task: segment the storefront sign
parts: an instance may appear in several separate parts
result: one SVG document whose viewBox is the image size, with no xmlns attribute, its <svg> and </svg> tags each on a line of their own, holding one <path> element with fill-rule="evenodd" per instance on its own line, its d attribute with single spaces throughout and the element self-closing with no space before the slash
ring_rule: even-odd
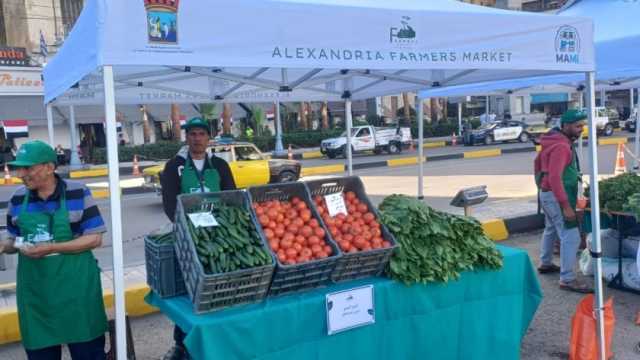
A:
<svg viewBox="0 0 640 360">
<path fill-rule="evenodd" d="M 25 48 L 9 47 L 0 47 L 0 66 L 28 66 L 28 57 Z"/>
<path fill-rule="evenodd" d="M 375 323 L 374 299 L 373 294 L 373 284 L 329 294 L 326 295 L 326 307 L 327 315 L 328 335 L 330 335 L 358 327 Z"/>
<path fill-rule="evenodd" d="M 29 68 L 15 69 L 0 68 L 0 95 L 42 95 L 44 89 L 41 77 L 41 69 L 37 68 Z"/>
</svg>

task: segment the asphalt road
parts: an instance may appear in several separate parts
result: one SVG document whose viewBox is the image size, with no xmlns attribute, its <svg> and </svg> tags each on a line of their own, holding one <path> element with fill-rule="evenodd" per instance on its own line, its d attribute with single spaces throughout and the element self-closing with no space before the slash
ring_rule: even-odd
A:
<svg viewBox="0 0 640 360">
<path fill-rule="evenodd" d="M 571 318 L 582 295 L 560 290 L 557 285 L 557 275 L 538 276 L 544 297 L 528 330 L 524 336 L 521 346 L 521 360 L 555 360 L 568 358 L 571 323 Z M 615 359 L 628 360 L 638 359 L 640 355 L 633 349 L 640 340 L 640 330 L 634 323 L 636 312 L 640 310 L 638 296 L 605 287 L 605 298 L 613 297 L 616 320 L 613 344 Z M 172 343 L 173 324 L 163 315 L 159 313 L 132 319 L 132 331 L 137 358 L 143 360 L 160 359 Z M 525 249 L 535 265 L 537 261 L 540 233 L 532 233 L 513 237 L 500 244 Z M 0 359 L 7 360 L 25 359 L 21 345 L 17 343 L 0 347 Z"/>
</svg>

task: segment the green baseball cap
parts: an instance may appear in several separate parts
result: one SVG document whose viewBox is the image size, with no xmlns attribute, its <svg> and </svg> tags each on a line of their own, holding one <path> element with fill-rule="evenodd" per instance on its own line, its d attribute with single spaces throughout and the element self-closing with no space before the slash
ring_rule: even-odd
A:
<svg viewBox="0 0 640 360">
<path fill-rule="evenodd" d="M 584 120 L 588 117 L 586 112 L 582 110 L 575 109 L 571 109 L 569 110 L 568 110 L 562 115 L 561 120 L 561 124 L 567 124 L 574 123 L 579 121 Z"/>
<path fill-rule="evenodd" d="M 16 155 L 16 160 L 8 163 L 10 165 L 18 167 L 28 167 L 39 164 L 48 163 L 52 162 L 54 165 L 57 161 L 57 155 L 51 146 L 44 142 L 39 140 L 33 140 L 25 143 L 21 146 Z"/>
<path fill-rule="evenodd" d="M 200 128 L 204 129 L 208 132 L 210 131 L 209 126 L 209 125 L 206 121 L 199 117 L 194 117 L 185 123 L 182 127 L 182 129 L 183 129 L 187 132 L 194 128 Z"/>
</svg>

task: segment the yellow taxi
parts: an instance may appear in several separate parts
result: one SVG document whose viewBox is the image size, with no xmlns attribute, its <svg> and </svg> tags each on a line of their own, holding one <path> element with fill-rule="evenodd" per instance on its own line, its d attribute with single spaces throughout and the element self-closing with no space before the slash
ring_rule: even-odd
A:
<svg viewBox="0 0 640 360">
<path fill-rule="evenodd" d="M 257 147 L 253 144 L 248 142 L 226 141 L 214 141 L 210 143 L 209 152 L 224 160 L 229 164 L 235 183 L 238 188 L 245 188 L 251 186 L 282 182 L 297 181 L 300 176 L 301 164 L 296 160 L 271 159 L 267 156 L 261 153 Z M 143 169 L 144 187 L 154 189 L 159 193 L 161 188 L 159 177 L 164 168 L 164 164 Z"/>
</svg>

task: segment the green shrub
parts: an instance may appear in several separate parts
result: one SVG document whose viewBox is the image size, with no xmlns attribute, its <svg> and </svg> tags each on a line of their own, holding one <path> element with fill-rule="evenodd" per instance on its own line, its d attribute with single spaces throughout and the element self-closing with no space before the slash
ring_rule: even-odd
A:
<svg viewBox="0 0 640 360">
<path fill-rule="evenodd" d="M 120 162 L 128 162 L 133 161 L 134 155 L 138 155 L 138 159 L 141 161 L 146 160 L 165 160 L 173 157 L 185 143 L 164 141 L 151 144 L 128 146 L 118 146 L 118 157 Z M 95 164 L 102 164 L 107 162 L 106 148 L 95 148 L 91 154 L 91 162 Z"/>
</svg>

